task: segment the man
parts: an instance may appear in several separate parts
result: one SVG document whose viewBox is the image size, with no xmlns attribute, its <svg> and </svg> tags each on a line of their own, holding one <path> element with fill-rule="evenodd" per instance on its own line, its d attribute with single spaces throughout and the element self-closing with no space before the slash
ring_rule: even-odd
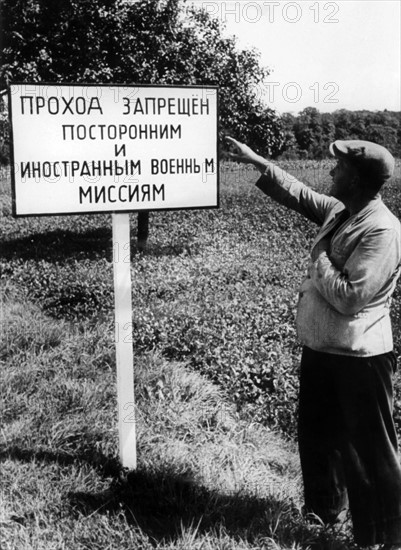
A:
<svg viewBox="0 0 401 550">
<path fill-rule="evenodd" d="M 235 139 L 227 138 L 236 150 L 228 154 L 233 160 L 253 164 L 262 174 L 256 184 L 263 192 L 282 204 L 297 211 L 319 225 L 320 229 L 312 245 L 308 274 L 300 287 L 297 320 L 298 335 L 304 346 L 301 364 L 298 436 L 303 479 L 306 512 L 317 514 L 326 524 L 334 522 L 342 510 L 349 506 L 353 523 L 355 542 L 363 546 L 381 544 L 387 549 L 401 549 L 401 472 L 393 414 L 392 376 L 396 369 L 389 312 L 392 294 L 401 270 L 401 229 L 399 221 L 382 202 L 379 191 L 382 186 L 393 174 L 394 158 L 384 147 L 365 141 L 336 141 L 329 148 L 338 163 L 330 173 L 333 180 L 330 196 L 315 192 Z"/>
</svg>

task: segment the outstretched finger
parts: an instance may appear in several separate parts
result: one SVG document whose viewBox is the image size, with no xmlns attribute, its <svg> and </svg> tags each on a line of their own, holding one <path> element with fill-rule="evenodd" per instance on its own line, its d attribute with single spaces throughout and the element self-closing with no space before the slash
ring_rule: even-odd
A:
<svg viewBox="0 0 401 550">
<path fill-rule="evenodd" d="M 233 138 L 229 136 L 228 137 L 227 135 L 225 139 L 229 141 L 233 144 L 234 144 L 239 150 L 241 145 L 240 142 Z"/>
</svg>

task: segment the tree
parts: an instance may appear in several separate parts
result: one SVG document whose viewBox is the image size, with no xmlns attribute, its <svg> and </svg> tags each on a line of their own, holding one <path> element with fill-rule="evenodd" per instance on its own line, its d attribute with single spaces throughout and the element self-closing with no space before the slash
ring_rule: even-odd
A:
<svg viewBox="0 0 401 550">
<path fill-rule="evenodd" d="M 322 113 L 321 117 L 322 125 L 321 153 L 320 154 L 321 158 L 327 157 L 328 153 L 330 144 L 334 141 L 335 131 L 335 126 L 332 115 L 329 113 Z"/>
<path fill-rule="evenodd" d="M 335 140 L 343 140 L 349 139 L 350 134 L 351 120 L 351 112 L 343 109 L 337 111 L 333 114 L 335 127 Z"/>
<path fill-rule="evenodd" d="M 8 164 L 10 156 L 9 145 L 10 134 L 10 130 L 8 120 L 8 109 L 5 92 L 0 95 L 0 165 L 4 165 Z"/>
<path fill-rule="evenodd" d="M 296 122 L 296 116 L 291 113 L 283 113 L 281 117 L 281 122 L 283 126 L 284 138 L 284 142 L 283 151 L 280 158 L 287 160 L 294 160 L 300 158 L 302 154 L 299 148 L 298 143 L 295 136 L 294 130 Z"/>
<path fill-rule="evenodd" d="M 295 123 L 294 132 L 300 151 L 304 151 L 304 154 L 309 158 L 319 158 L 323 157 L 322 144 L 323 139 L 322 134 L 322 118 L 320 113 L 315 107 L 306 107 L 299 115 Z"/>
<path fill-rule="evenodd" d="M 61 81 L 93 81 L 97 78 L 110 82 L 109 59 L 113 56 L 112 17 L 116 12 L 117 3 L 113 0 L 15 0 L 3 0 L 1 7 L 1 16 L 3 23 L 2 66 L 0 77 L 2 87 L 9 78 L 18 81 L 50 82 Z"/>
<path fill-rule="evenodd" d="M 127 0 L 2 0 L 0 16 L 3 20 L 2 67 L 0 71 L 0 81 L 2 88 L 8 81 L 112 83 L 121 84 L 153 84 L 220 85 L 220 141 L 226 131 L 246 140 L 262 154 L 277 155 L 283 147 L 284 141 L 279 118 L 272 109 L 263 109 L 257 95 L 257 87 L 268 75 L 268 70 L 259 65 L 259 54 L 254 50 L 239 50 L 233 37 L 223 38 L 221 24 L 204 10 L 188 6 L 184 0 L 141 0 L 134 3 Z M 140 224 L 138 232 L 142 248 L 148 233 L 148 213 L 139 216 Z"/>
<path fill-rule="evenodd" d="M 370 124 L 366 129 L 366 133 L 365 135 L 367 140 L 375 142 L 387 148 L 392 152 L 399 155 L 399 150 L 397 150 L 397 140 L 398 138 L 396 129 L 382 124 Z"/>
<path fill-rule="evenodd" d="M 258 52 L 253 49 L 238 50 L 235 37 L 223 37 L 221 23 L 204 10 L 190 6 L 185 0 L 141 0 L 134 3 L 126 0 L 3 0 L 0 15 L 3 21 L 2 67 L 0 71 L 0 83 L 2 87 L 10 80 L 18 81 L 123 83 L 216 85 L 220 86 L 220 114 L 221 134 L 227 131 L 247 140 L 262 153 L 277 155 L 283 147 L 284 141 L 279 118 L 273 110 L 266 110 L 258 99 L 257 88 L 268 76 L 268 70 L 260 66 Z"/>
</svg>

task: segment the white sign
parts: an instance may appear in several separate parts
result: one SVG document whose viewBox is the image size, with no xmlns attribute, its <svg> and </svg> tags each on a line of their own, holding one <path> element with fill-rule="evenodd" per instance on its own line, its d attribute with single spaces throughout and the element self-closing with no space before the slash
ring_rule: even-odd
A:
<svg viewBox="0 0 401 550">
<path fill-rule="evenodd" d="M 34 215 L 122 212 L 145 210 L 218 207 L 218 157 L 217 136 L 218 100 L 216 87 L 141 86 L 29 84 L 11 84 L 9 95 L 12 121 L 13 185 L 14 212 L 15 216 Z"/>
</svg>

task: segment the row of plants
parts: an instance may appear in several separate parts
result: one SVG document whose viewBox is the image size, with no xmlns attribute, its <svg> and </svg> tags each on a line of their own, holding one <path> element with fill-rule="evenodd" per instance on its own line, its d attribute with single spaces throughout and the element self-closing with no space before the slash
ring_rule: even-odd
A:
<svg viewBox="0 0 401 550">
<path fill-rule="evenodd" d="M 124 334 L 137 354 L 157 351 L 171 361 L 184 361 L 219 384 L 244 414 L 291 435 L 295 435 L 300 348 L 295 331 L 296 291 L 305 271 L 310 241 L 316 229 L 299 215 L 285 210 L 260 194 L 251 183 L 256 174 L 249 172 L 245 183 L 239 182 L 235 171 L 227 170 L 222 175 L 222 202 L 220 210 L 154 213 L 151 217 L 151 234 L 147 252 L 136 252 L 134 237 L 132 242 L 133 321 Z M 5 285 L 10 284 L 35 300 L 47 314 L 63 320 L 99 319 L 113 309 L 113 248 L 109 216 L 75 217 L 66 217 L 14 220 L 7 214 L 2 220 L 5 245 L 1 260 L 2 278 Z M 393 320 L 397 354 L 401 355 L 401 298 L 398 286 L 394 297 Z M 396 182 L 386 190 L 386 197 L 394 212 L 400 216 L 401 202 Z M 398 391 L 396 402 L 396 421 L 401 428 L 401 402 Z M 309 176 L 314 178 L 314 169 L 309 169 Z"/>
</svg>

